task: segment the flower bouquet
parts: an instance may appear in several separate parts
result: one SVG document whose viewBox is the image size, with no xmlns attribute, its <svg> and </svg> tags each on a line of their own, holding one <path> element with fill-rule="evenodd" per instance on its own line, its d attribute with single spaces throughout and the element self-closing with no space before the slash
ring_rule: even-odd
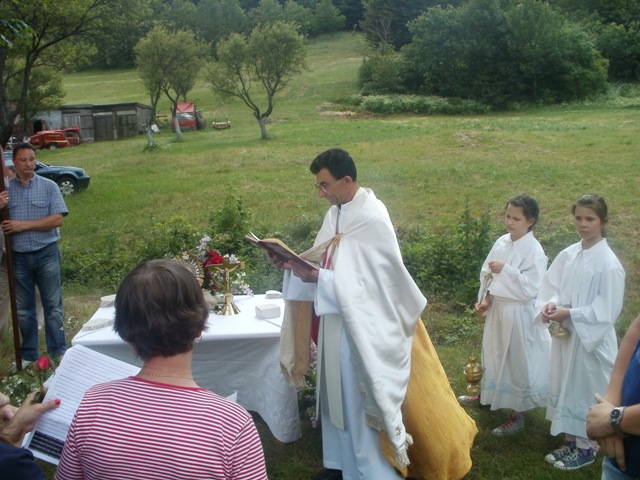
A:
<svg viewBox="0 0 640 480">
<path fill-rule="evenodd" d="M 223 255 L 210 246 L 211 238 L 205 234 L 200 240 L 199 244 L 194 251 L 186 250 L 174 258 L 187 264 L 194 272 L 202 287 L 209 296 L 208 300 L 213 311 L 218 312 L 223 307 L 226 282 L 225 273 L 222 269 L 210 268 L 214 265 L 222 265 L 226 259 L 229 264 L 241 263 L 234 254 Z M 245 281 L 246 274 L 240 267 L 229 273 L 230 286 L 232 295 L 253 295 L 253 291 Z"/>
</svg>

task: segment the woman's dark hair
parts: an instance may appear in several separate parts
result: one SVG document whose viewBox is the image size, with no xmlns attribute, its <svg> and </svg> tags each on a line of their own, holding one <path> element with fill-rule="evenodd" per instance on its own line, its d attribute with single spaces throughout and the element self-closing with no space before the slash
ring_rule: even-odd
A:
<svg viewBox="0 0 640 480">
<path fill-rule="evenodd" d="M 533 224 L 529 227 L 528 231 L 531 231 L 538 221 L 540 212 L 538 204 L 536 200 L 530 196 L 524 193 L 523 193 L 510 198 L 505 207 L 505 208 L 511 205 L 515 207 L 519 207 L 523 209 L 523 214 L 527 220 L 534 220 Z"/>
<path fill-rule="evenodd" d="M 209 312 L 202 290 L 193 273 L 184 265 L 174 260 L 153 260 L 142 264 L 130 271 L 118 289 L 115 301 L 115 317 L 114 328 L 123 340 L 132 345 L 139 357 L 144 361 L 157 356 L 169 357 L 190 351 L 196 338 L 200 336 L 205 327 Z"/>
<path fill-rule="evenodd" d="M 338 180 L 348 175 L 355 182 L 357 179 L 357 172 L 355 164 L 348 152 L 339 148 L 332 148 L 318 155 L 312 162 L 310 169 L 311 173 L 316 174 L 325 167 L 333 177 Z"/>
</svg>

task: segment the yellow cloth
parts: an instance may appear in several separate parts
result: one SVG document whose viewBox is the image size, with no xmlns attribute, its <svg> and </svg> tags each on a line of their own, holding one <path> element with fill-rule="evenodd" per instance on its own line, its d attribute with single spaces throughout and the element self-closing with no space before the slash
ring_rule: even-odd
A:
<svg viewBox="0 0 640 480">
<path fill-rule="evenodd" d="M 310 362 L 310 349 L 311 325 L 313 302 L 289 300 L 285 303 L 285 307 L 280 340 L 280 351 L 279 355 L 282 373 L 290 384 L 298 388 L 306 387 L 305 375 L 308 370 Z"/>
<path fill-rule="evenodd" d="M 460 479 L 466 475 L 472 466 L 470 451 L 475 436 L 478 430 L 474 420 L 470 418 L 459 404 L 436 352 L 422 321 L 418 321 L 412 349 L 411 368 L 407 394 L 401 410 L 407 431 L 413 438 L 413 443 L 408 449 L 410 464 L 406 467 L 399 470 L 403 476 L 418 480 L 445 480 Z M 380 434 L 382 451 L 389 462 L 397 468 L 394 450 L 387 437 L 386 432 Z"/>
</svg>

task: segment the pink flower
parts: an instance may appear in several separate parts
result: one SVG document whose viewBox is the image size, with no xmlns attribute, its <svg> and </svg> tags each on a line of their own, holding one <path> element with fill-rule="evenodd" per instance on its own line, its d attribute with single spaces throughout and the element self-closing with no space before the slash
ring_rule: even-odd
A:
<svg viewBox="0 0 640 480">
<path fill-rule="evenodd" d="M 48 371 L 51 367 L 50 361 L 48 357 L 44 356 L 42 356 L 36 361 L 35 366 L 36 371 L 40 371 L 44 372 Z"/>
<path fill-rule="evenodd" d="M 40 387 L 38 392 L 35 397 L 35 401 L 41 403 L 44 399 L 46 393 L 46 389 L 44 383 L 50 375 L 44 376 L 50 371 L 53 373 L 55 366 L 54 362 L 46 356 L 42 356 L 35 362 L 34 367 L 36 374 L 36 378 Z"/>
</svg>

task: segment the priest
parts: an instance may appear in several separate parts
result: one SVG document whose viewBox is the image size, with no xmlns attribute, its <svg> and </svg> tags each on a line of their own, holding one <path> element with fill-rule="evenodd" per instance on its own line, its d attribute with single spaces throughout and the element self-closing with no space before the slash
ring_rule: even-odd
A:
<svg viewBox="0 0 640 480">
<path fill-rule="evenodd" d="M 414 441 L 403 417 L 412 364 L 412 348 L 417 330 L 432 350 L 430 370 L 438 375 L 449 404 L 464 426 L 462 433 L 466 440 L 454 440 L 463 448 L 466 459 L 455 458 L 456 468 L 468 471 L 470 464 L 468 448 L 476 432 L 474 422 L 459 408 L 420 319 L 427 301 L 404 266 L 394 229 L 386 208 L 372 190 L 358 186 L 355 162 L 345 150 L 333 147 L 313 159 L 310 169 L 315 176 L 318 196 L 327 200 L 331 205 L 312 248 L 300 256 L 318 265 L 319 269 L 307 269 L 272 258 L 274 265 L 285 269 L 284 292 L 286 304 L 281 344 L 281 361 L 284 373 L 293 384 L 302 386 L 308 362 L 308 350 L 313 310 L 319 318 L 317 396 L 322 425 L 323 463 L 326 469 L 314 479 L 396 479 L 406 475 L 410 460 L 409 447 Z M 422 397 L 423 407 L 429 409 L 430 398 Z M 433 463 L 448 463 L 441 456 Z M 391 454 L 387 460 L 383 452 L 386 448 Z M 457 477 L 447 471 L 446 478 Z"/>
</svg>

